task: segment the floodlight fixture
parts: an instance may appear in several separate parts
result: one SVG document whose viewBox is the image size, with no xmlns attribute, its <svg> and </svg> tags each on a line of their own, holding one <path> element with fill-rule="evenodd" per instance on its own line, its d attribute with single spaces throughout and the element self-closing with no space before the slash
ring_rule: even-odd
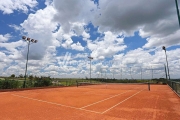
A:
<svg viewBox="0 0 180 120">
<path fill-rule="evenodd" d="M 88 58 L 91 60 L 94 58 L 89 56 Z"/>
<path fill-rule="evenodd" d="M 162 46 L 162 49 L 166 51 L 166 47 L 164 46 Z"/>
<path fill-rule="evenodd" d="M 27 41 L 30 41 L 30 38 L 27 38 Z"/>
<path fill-rule="evenodd" d="M 34 43 L 37 43 L 38 41 L 39 40 L 34 40 Z"/>
<path fill-rule="evenodd" d="M 22 39 L 25 40 L 26 38 L 26 36 L 22 36 Z"/>
<path fill-rule="evenodd" d="M 28 37 L 24 36 L 22 36 L 22 39 L 28 42 L 33 43 L 37 43 L 38 41 L 39 40 L 32 39 Z"/>
<path fill-rule="evenodd" d="M 31 38 L 31 42 L 34 42 L 36 40 L 32 39 Z"/>
</svg>

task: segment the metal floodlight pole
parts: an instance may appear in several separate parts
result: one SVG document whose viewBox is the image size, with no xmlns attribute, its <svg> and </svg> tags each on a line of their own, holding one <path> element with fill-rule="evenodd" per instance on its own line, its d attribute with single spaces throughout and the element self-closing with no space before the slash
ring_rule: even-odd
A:
<svg viewBox="0 0 180 120">
<path fill-rule="evenodd" d="M 153 67 L 151 65 L 152 73 L 152 81 L 153 79 Z"/>
<path fill-rule="evenodd" d="M 102 67 L 101 69 L 101 80 L 102 78 Z"/>
<path fill-rule="evenodd" d="M 168 63 L 166 51 L 166 47 L 164 45 L 162 48 L 165 52 L 166 59 L 167 67 L 167 68 L 169 79 L 170 80 L 169 68 Z"/>
<path fill-rule="evenodd" d="M 32 39 L 28 37 L 27 39 L 26 36 L 22 36 L 22 39 L 26 41 L 27 43 L 28 41 L 28 47 L 27 56 L 26 63 L 25 74 L 24 78 L 25 76 L 25 80 L 23 84 L 24 89 L 26 86 L 26 78 L 27 74 L 26 76 L 27 72 L 27 67 L 28 63 L 29 49 L 30 43 L 37 43 L 37 40 Z"/>
<path fill-rule="evenodd" d="M 103 78 L 104 80 L 103 73 L 103 68 L 101 66 L 101 80 Z"/>
<path fill-rule="evenodd" d="M 108 72 L 106 71 L 106 68 L 101 68 L 101 78 L 106 79 L 106 72 Z M 103 69 L 105 69 L 105 72 L 103 72 Z M 103 76 L 103 73 L 104 73 L 104 76 Z M 103 73 L 102 72 L 103 72 Z"/>
<path fill-rule="evenodd" d="M 122 67 L 121 69 L 121 81 L 122 79 Z"/>
<path fill-rule="evenodd" d="M 114 76 L 114 70 L 113 73 L 113 79 L 115 79 Z"/>
<path fill-rule="evenodd" d="M 115 79 L 114 76 L 114 69 L 118 69 L 116 68 L 110 68 L 112 69 L 112 73 L 113 77 L 112 75 L 113 79 Z"/>
<path fill-rule="evenodd" d="M 131 79 L 132 81 L 132 77 L 131 68 L 130 66 L 130 71 Z"/>
<path fill-rule="evenodd" d="M 29 51 L 30 41 L 28 41 L 28 46 L 27 57 L 26 62 L 25 75 L 24 88 L 25 88 L 26 79 L 27 69 L 28 59 Z"/>
<path fill-rule="evenodd" d="M 141 68 L 141 81 L 142 79 L 142 66 Z"/>
<path fill-rule="evenodd" d="M 177 15 L 179 23 L 179 28 L 180 26 L 180 16 L 179 11 L 178 4 L 177 0 L 175 0 L 177 12 Z"/>
<path fill-rule="evenodd" d="M 89 57 L 90 63 L 90 84 L 91 82 L 91 60 L 94 58 L 89 56 L 88 59 Z"/>
<path fill-rule="evenodd" d="M 164 64 L 165 71 L 166 79 L 167 81 L 167 74 L 166 65 Z"/>
<path fill-rule="evenodd" d="M 91 59 L 90 61 L 90 82 L 91 80 Z"/>
</svg>

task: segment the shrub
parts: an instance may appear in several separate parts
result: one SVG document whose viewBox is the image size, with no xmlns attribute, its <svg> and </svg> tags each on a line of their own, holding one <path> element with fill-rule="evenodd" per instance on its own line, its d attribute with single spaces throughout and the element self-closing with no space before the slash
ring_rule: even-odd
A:
<svg viewBox="0 0 180 120">
<path fill-rule="evenodd" d="M 34 82 L 34 87 L 41 87 L 48 86 L 52 85 L 52 81 L 50 77 L 40 77 L 42 78 L 37 78 Z"/>
<path fill-rule="evenodd" d="M 5 79 L 7 80 L 0 80 L 0 89 L 10 89 L 19 88 L 20 82 L 13 80 L 9 80 Z"/>
</svg>

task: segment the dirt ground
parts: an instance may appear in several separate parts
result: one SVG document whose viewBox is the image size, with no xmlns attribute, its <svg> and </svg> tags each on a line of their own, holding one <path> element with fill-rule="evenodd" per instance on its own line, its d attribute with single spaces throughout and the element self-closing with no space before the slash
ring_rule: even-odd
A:
<svg viewBox="0 0 180 120">
<path fill-rule="evenodd" d="M 134 86 L 132 87 L 135 89 L 127 89 L 132 86 L 125 85 L 127 86 L 122 86 L 118 89 L 105 88 L 81 87 L 69 87 L 59 88 L 37 89 L 32 90 L 18 91 L 0 92 L 0 119 L 3 120 L 77 120 L 139 120 L 179 120 L 180 116 L 180 98 L 166 85 L 151 85 L 151 90 L 149 91 L 146 86 Z"/>
</svg>

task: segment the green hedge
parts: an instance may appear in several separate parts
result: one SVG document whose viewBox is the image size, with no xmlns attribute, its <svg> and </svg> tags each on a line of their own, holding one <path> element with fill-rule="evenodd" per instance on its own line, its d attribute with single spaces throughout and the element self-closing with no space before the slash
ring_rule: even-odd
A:
<svg viewBox="0 0 180 120">
<path fill-rule="evenodd" d="M 24 87 L 24 83 L 25 81 L 25 86 L 26 88 L 41 87 L 50 86 L 52 85 L 52 81 L 50 77 L 39 77 L 41 78 L 37 78 L 34 80 L 25 80 L 27 81 L 21 80 L 12 80 L 8 78 L 5 78 L 5 80 L 1 80 L 0 78 L 0 89 L 13 89 L 22 88 Z"/>
<path fill-rule="evenodd" d="M 42 77 L 38 78 L 38 77 L 34 79 L 36 80 L 27 80 L 26 82 L 26 86 L 27 88 L 34 87 L 40 87 L 51 86 L 52 85 L 52 81 L 50 77 Z"/>
<path fill-rule="evenodd" d="M 0 89 L 11 89 L 20 88 L 21 87 L 21 83 L 19 81 L 11 80 L 0 80 Z"/>
<path fill-rule="evenodd" d="M 41 87 L 48 86 L 52 85 L 52 81 L 49 79 L 44 79 L 46 80 L 39 79 L 41 80 L 35 80 L 34 83 L 34 87 Z"/>
</svg>

